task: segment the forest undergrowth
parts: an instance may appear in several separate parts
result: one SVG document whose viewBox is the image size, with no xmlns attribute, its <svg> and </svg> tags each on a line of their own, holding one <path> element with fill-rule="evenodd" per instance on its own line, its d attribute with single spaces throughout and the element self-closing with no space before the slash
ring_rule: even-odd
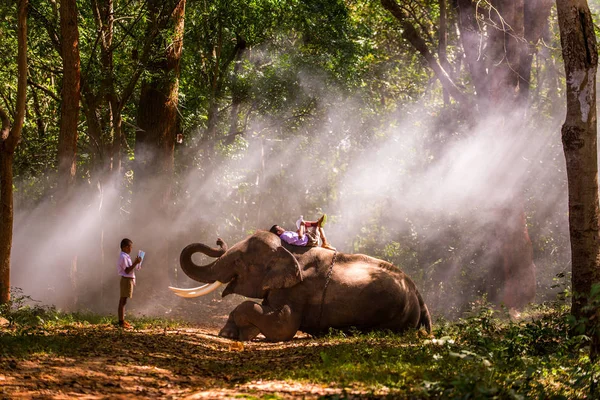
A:
<svg viewBox="0 0 600 400">
<path fill-rule="evenodd" d="M 116 328 L 114 317 L 83 313 L 65 314 L 53 308 L 26 304 L 27 296 L 19 296 L 1 310 L 0 326 L 0 398 L 26 397 L 61 398 L 67 397 L 106 398 L 237 398 L 260 399 L 309 398 L 478 398 L 519 399 L 533 398 L 574 399 L 597 398 L 600 367 L 589 360 L 589 337 L 573 334 L 573 321 L 563 301 L 534 306 L 512 320 L 504 310 L 480 304 L 462 318 L 454 321 L 436 320 L 431 335 L 419 330 L 399 335 L 388 332 L 361 333 L 331 331 L 326 337 L 316 338 L 300 333 L 291 342 L 271 343 L 260 339 L 245 343 L 219 338 L 217 324 L 208 321 L 203 325 L 182 321 L 144 317 L 132 318 L 133 330 Z"/>
</svg>

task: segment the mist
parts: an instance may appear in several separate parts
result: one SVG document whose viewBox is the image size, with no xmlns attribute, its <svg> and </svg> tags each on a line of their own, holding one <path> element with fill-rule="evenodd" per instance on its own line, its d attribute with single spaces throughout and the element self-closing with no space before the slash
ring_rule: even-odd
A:
<svg viewBox="0 0 600 400">
<path fill-rule="evenodd" d="M 254 119 L 244 136 L 238 136 L 230 147 L 218 147 L 222 155 L 210 170 L 192 162 L 185 168 L 178 168 L 175 180 L 176 196 L 167 222 L 155 218 L 157 209 L 135 210 L 144 220 L 132 222 L 131 171 L 126 165 L 125 176 L 103 184 L 90 180 L 79 185 L 71 199 L 58 205 L 52 196 L 33 206 L 21 202 L 16 204 L 12 258 L 11 283 L 33 298 L 65 309 L 115 313 L 118 293 L 116 265 L 120 240 L 126 236 L 134 241 L 132 256 L 141 248 L 148 254 L 137 280 L 150 287 L 197 286 L 178 271 L 178 253 L 187 244 L 199 241 L 213 246 L 218 236 L 231 245 L 258 229 L 268 230 L 275 223 L 293 230 L 298 216 L 315 221 L 323 212 L 328 214 L 327 238 L 340 252 L 364 253 L 393 262 L 413 278 L 434 314 L 449 315 L 483 295 L 478 284 L 489 271 L 482 249 L 491 245 L 481 232 L 497 220 L 496 209 L 523 201 L 537 269 L 537 302 L 549 298 L 554 275 L 567 270 L 569 262 L 566 179 L 560 134 L 564 108 L 557 107 L 556 116 L 522 115 L 522 110 L 494 115 L 473 125 L 452 121 L 436 107 L 419 102 L 402 106 L 389 115 L 370 117 L 360 112 L 363 105 L 359 95 L 351 96 L 330 89 L 316 77 L 306 73 L 301 76 L 304 93 L 321 99 L 316 115 L 289 135 L 282 134 L 281 122 L 264 115 Z M 191 307 L 191 303 L 167 294 L 146 298 L 142 305 L 135 297 L 128 307 L 133 313 L 164 315 L 175 307 Z M 151 281 L 148 270 L 168 269 L 167 281 Z M 184 149 L 197 145 L 193 133 L 176 151 L 176 165 Z M 70 260 L 77 255 L 77 276 L 70 279 Z M 162 240 L 169 245 L 169 255 L 157 256 L 166 249 L 155 245 Z M 197 302 L 215 301 L 215 296 Z"/>
</svg>

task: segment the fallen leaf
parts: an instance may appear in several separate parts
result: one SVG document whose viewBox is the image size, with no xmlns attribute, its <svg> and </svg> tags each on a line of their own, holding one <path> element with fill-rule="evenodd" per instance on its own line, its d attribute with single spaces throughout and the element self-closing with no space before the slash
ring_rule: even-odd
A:
<svg viewBox="0 0 600 400">
<path fill-rule="evenodd" d="M 237 342 L 230 343 L 228 347 L 228 350 L 231 351 L 242 351 L 244 350 L 244 346 L 243 342 L 239 342 L 235 341 Z"/>
</svg>

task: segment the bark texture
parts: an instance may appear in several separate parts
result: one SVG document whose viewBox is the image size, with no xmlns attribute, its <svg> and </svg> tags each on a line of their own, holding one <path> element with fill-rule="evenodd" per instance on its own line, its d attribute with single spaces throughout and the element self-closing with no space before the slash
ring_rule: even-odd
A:
<svg viewBox="0 0 600 400">
<path fill-rule="evenodd" d="M 66 195 L 74 182 L 76 171 L 77 142 L 78 136 L 77 128 L 79 112 L 80 90 L 80 69 L 79 40 L 77 18 L 77 8 L 75 0 L 62 0 L 60 4 L 61 50 L 63 65 L 63 72 L 61 114 L 61 122 L 58 147 L 58 174 L 59 178 L 58 187 L 60 195 Z"/>
<path fill-rule="evenodd" d="M 20 140 L 25 114 L 27 79 L 27 14 L 28 0 L 18 0 L 18 79 L 16 111 L 12 128 L 9 117 L 0 106 L 0 117 L 2 124 L 0 143 L 0 265 L 0 305 L 10 301 L 10 261 L 13 231 L 13 162 L 14 152 Z"/>
<path fill-rule="evenodd" d="M 561 131 L 568 179 L 569 218 L 572 258 L 572 282 L 575 295 L 572 305 L 572 313 L 578 317 L 585 316 L 584 308 L 593 283 L 600 283 L 600 246 L 598 234 L 599 207 L 598 186 L 597 143 L 596 80 L 598 58 L 594 26 L 586 0 L 557 0 L 558 15 L 567 87 L 567 115 Z"/>
<path fill-rule="evenodd" d="M 156 221 L 165 224 L 169 223 L 172 198 L 172 183 L 174 176 L 174 147 L 179 127 L 178 120 L 178 95 L 180 63 L 183 39 L 185 0 L 170 1 L 165 5 L 163 1 L 152 0 L 147 3 L 154 26 L 166 26 L 169 33 L 158 36 L 153 44 L 154 53 L 148 67 L 152 78 L 142 82 L 137 121 L 139 129 L 136 133 L 135 154 L 135 198 L 134 221 L 139 233 L 145 232 L 140 240 L 157 255 L 152 258 L 152 275 L 140 280 L 140 287 L 159 282 L 164 285 L 168 280 L 168 267 L 170 263 L 168 248 L 169 239 L 152 230 L 148 224 L 153 218 L 147 218 L 148 212 L 156 213 Z M 149 275 L 150 263 L 145 263 Z M 167 43 L 164 38 L 169 38 Z"/>
</svg>

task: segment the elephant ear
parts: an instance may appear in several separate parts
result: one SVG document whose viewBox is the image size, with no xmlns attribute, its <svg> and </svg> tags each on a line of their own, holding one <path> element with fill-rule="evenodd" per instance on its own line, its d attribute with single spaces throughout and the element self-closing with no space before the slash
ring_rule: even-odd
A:
<svg viewBox="0 0 600 400">
<path fill-rule="evenodd" d="M 291 287 L 301 282 L 303 278 L 299 263 L 293 255 L 288 250 L 281 246 L 280 245 L 267 265 L 267 273 L 263 282 L 263 290 L 268 290 Z"/>
</svg>

